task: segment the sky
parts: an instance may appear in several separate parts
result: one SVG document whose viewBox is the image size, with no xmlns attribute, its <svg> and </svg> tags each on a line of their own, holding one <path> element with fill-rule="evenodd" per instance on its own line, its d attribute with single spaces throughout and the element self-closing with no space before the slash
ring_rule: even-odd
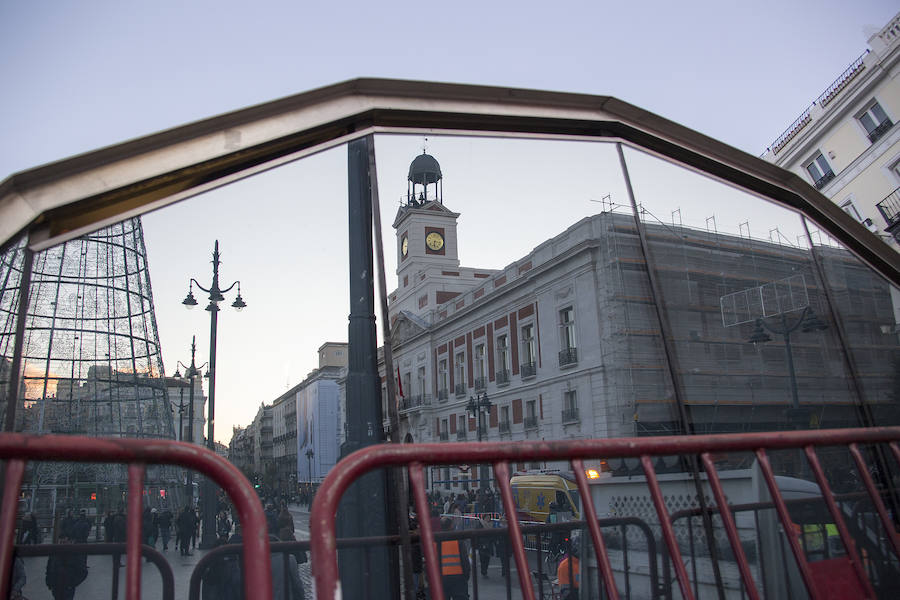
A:
<svg viewBox="0 0 900 600">
<path fill-rule="evenodd" d="M 5 84 L 0 104 L 0 178 L 39 165 L 218 114 L 356 77 L 383 77 L 506 86 L 612 95 L 758 156 L 867 47 L 866 40 L 896 13 L 897 4 L 887 1 L 613 3 L 601 2 L 347 2 L 330 5 L 294 2 L 37 2 L 0 2 L 0 78 Z M 213 242 L 220 240 L 222 284 L 239 279 L 248 308 L 240 314 L 224 307 L 219 319 L 216 439 L 227 443 L 233 425 L 247 425 L 260 407 L 302 380 L 317 364 L 316 350 L 322 342 L 346 340 L 347 312 L 346 149 L 340 147 L 146 215 L 144 227 L 165 370 L 173 374 L 177 360 L 190 361 L 190 336 L 197 335 L 199 363 L 208 360 L 209 313 L 180 306 L 191 276 L 208 286 Z M 599 211 L 601 197 L 625 202 L 624 189 L 612 146 L 379 135 L 376 144 L 389 289 L 396 285 L 392 220 L 405 186 L 408 163 L 425 148 L 442 163 L 445 201 L 460 217 L 460 257 L 463 265 L 500 269 L 584 216 Z M 673 220 L 672 207 L 679 207 L 686 222 L 709 227 L 708 193 L 721 194 L 730 206 L 742 205 L 740 197 L 694 178 L 677 187 L 658 183 L 673 170 L 630 151 L 628 155 L 641 199 L 664 193 L 679 197 L 665 206 L 649 207 L 662 220 Z M 756 237 L 768 237 L 781 209 L 766 208 L 752 214 Z M 714 225 L 736 231 L 748 215 L 720 209 Z"/>
</svg>

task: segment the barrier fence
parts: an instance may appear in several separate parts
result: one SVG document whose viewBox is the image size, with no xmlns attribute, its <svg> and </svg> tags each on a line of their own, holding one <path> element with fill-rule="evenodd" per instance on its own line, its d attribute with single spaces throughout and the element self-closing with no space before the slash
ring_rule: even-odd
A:
<svg viewBox="0 0 900 600">
<path fill-rule="evenodd" d="M 210 477 L 228 494 L 237 511 L 243 528 L 244 590 L 247 598 L 271 599 L 272 593 L 269 544 L 265 515 L 258 497 L 249 481 L 229 462 L 208 449 L 194 444 L 165 440 L 111 438 L 3 433 L 0 437 L 0 459 L 6 460 L 2 508 L 0 512 L 0 598 L 8 597 L 14 550 L 14 539 L 19 495 L 26 462 L 30 460 L 97 463 L 128 463 L 127 534 L 124 546 L 126 555 L 126 572 L 125 595 L 130 600 L 139 600 L 141 595 L 141 559 L 143 551 L 152 561 L 155 557 L 150 548 L 141 546 L 143 487 L 145 466 L 149 464 L 173 464 L 198 471 Z M 36 546 L 26 550 L 30 554 L 67 552 L 78 550 L 74 545 L 59 546 Z M 171 569 L 162 568 L 164 597 L 167 589 L 171 590 Z M 103 554 L 105 545 L 90 544 L 91 549 Z"/>
<path fill-rule="evenodd" d="M 517 510 L 510 483 L 510 464 L 541 461 L 569 461 L 575 474 L 583 510 L 602 584 L 601 595 L 617 600 L 620 596 L 583 465 L 586 459 L 639 457 L 664 545 L 682 598 L 692 599 L 697 597 L 686 567 L 654 465 L 654 458 L 673 455 L 698 456 L 704 477 L 699 477 L 712 493 L 739 575 L 742 595 L 755 600 L 762 596 L 753 575 L 739 534 L 732 508 L 720 510 L 728 504 L 713 458 L 724 453 L 751 453 L 755 458 L 774 508 L 799 572 L 799 578 L 811 599 L 830 597 L 825 585 L 815 577 L 793 522 L 770 461 L 771 451 L 801 449 L 832 522 L 847 554 L 837 567 L 843 575 L 842 586 L 857 598 L 876 598 L 875 591 L 841 508 L 826 477 L 816 449 L 833 446 L 848 447 L 858 477 L 896 557 L 900 554 L 895 518 L 885 505 L 883 484 L 890 475 L 882 471 L 877 485 L 859 445 L 887 444 L 888 453 L 900 465 L 900 427 L 882 428 L 770 432 L 745 434 L 502 443 L 394 444 L 372 446 L 357 452 L 339 463 L 323 481 L 313 504 L 310 521 L 312 563 L 317 599 L 340 598 L 336 529 L 337 506 L 343 494 L 352 482 L 372 470 L 389 467 L 407 467 L 417 514 L 429 515 L 424 469 L 426 465 L 492 464 L 505 514 L 516 514 Z M 535 596 L 523 541 L 524 528 L 514 518 L 508 522 L 508 536 L 523 598 L 533 600 Z M 444 599 L 437 548 L 428 542 L 422 546 L 431 599 Z M 420 519 L 420 537 L 427 540 L 438 539 L 429 519 Z"/>
</svg>

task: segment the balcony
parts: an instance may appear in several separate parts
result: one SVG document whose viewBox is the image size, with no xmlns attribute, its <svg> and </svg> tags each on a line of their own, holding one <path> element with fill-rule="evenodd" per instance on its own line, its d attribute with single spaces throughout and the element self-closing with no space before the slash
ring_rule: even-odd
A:
<svg viewBox="0 0 900 600">
<path fill-rule="evenodd" d="M 577 352 L 577 348 L 567 348 L 559 352 L 559 363 L 560 367 L 562 367 L 576 364 L 578 360 Z"/>
<path fill-rule="evenodd" d="M 441 441 L 448 441 L 449 439 L 449 435 L 447 431 L 441 431 L 439 435 L 440 442 Z"/>
<path fill-rule="evenodd" d="M 520 365 L 520 371 L 522 379 L 532 378 L 536 376 L 536 362 L 527 362 Z"/>
<path fill-rule="evenodd" d="M 496 372 L 496 381 L 498 386 L 508 385 L 510 381 L 510 372 L 507 368 Z"/>
<path fill-rule="evenodd" d="M 487 438 L 488 434 L 488 429 L 486 424 L 482 423 L 478 428 L 481 438 Z"/>
<path fill-rule="evenodd" d="M 526 416 L 524 419 L 524 426 L 526 430 L 538 429 L 538 420 L 536 415 L 532 416 Z"/>
<path fill-rule="evenodd" d="M 580 418 L 579 415 L 579 411 L 577 407 L 573 408 L 563 409 L 562 414 L 562 421 L 565 425 L 565 423 L 572 423 L 579 422 Z"/>
<path fill-rule="evenodd" d="M 876 204 L 876 206 L 887 224 L 886 231 L 894 236 L 894 239 L 900 242 L 900 186 L 890 194 Z"/>
<path fill-rule="evenodd" d="M 461 440 L 463 441 L 467 439 L 467 432 L 463 429 L 458 429 L 457 432 L 456 437 L 458 441 Z"/>
<path fill-rule="evenodd" d="M 893 124 L 891 120 L 887 118 L 873 130 L 868 134 L 868 138 L 870 142 L 874 144 L 876 141 L 882 137 L 892 128 Z"/>
<path fill-rule="evenodd" d="M 499 422 L 499 434 L 509 434 L 511 429 L 511 424 L 509 420 Z"/>
<path fill-rule="evenodd" d="M 476 391 L 482 391 L 486 389 L 487 378 L 483 377 L 479 377 L 474 379 L 474 387 Z"/>
<path fill-rule="evenodd" d="M 835 175 L 833 171 L 828 171 L 820 178 L 814 182 L 814 186 L 815 186 L 817 190 L 821 190 L 829 182 L 835 178 Z"/>
<path fill-rule="evenodd" d="M 467 395 L 466 394 L 466 388 L 465 384 L 461 383 L 459 383 L 455 385 L 455 395 L 458 397 Z"/>
<path fill-rule="evenodd" d="M 448 400 L 449 394 L 449 393 L 448 389 L 444 388 L 438 391 L 438 399 L 440 402 L 444 402 Z"/>
</svg>

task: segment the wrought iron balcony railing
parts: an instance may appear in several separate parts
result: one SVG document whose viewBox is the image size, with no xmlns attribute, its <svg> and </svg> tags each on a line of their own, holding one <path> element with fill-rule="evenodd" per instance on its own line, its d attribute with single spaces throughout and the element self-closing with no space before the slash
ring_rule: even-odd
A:
<svg viewBox="0 0 900 600">
<path fill-rule="evenodd" d="M 511 426 L 510 421 L 506 420 L 508 421 L 500 421 L 499 424 L 499 433 L 504 434 L 510 433 Z"/>
<path fill-rule="evenodd" d="M 488 434 L 487 424 L 482 423 L 478 428 L 480 432 L 482 438 L 486 438 Z"/>
<path fill-rule="evenodd" d="M 868 135 L 869 141 L 873 144 L 891 129 L 893 125 L 892 121 L 888 118 L 887 118 L 873 130 Z"/>
<path fill-rule="evenodd" d="M 447 431 L 441 431 L 439 435 L 439 439 L 442 441 L 448 441 L 449 439 L 449 435 Z"/>
<path fill-rule="evenodd" d="M 482 391 L 486 389 L 487 378 L 483 377 L 479 377 L 474 379 L 474 387 L 476 391 Z"/>
<path fill-rule="evenodd" d="M 497 385 L 505 385 L 509 384 L 510 380 L 510 372 L 507 368 L 496 372 L 496 379 Z"/>
<path fill-rule="evenodd" d="M 449 392 L 448 389 L 444 388 L 438 391 L 438 400 L 443 402 L 447 400 L 449 396 Z"/>
<path fill-rule="evenodd" d="M 537 416 L 526 416 L 524 419 L 524 426 L 526 430 L 537 429 L 538 425 L 538 421 Z"/>
<path fill-rule="evenodd" d="M 455 385 L 455 395 L 458 396 L 465 396 L 466 392 L 466 388 L 465 384 L 459 383 Z"/>
<path fill-rule="evenodd" d="M 890 194 L 876 204 L 879 211 L 885 220 L 889 231 L 894 227 L 900 224 L 900 186 Z"/>
<path fill-rule="evenodd" d="M 835 175 L 833 171 L 828 171 L 820 178 L 814 182 L 814 186 L 818 189 L 822 189 L 826 184 L 835 178 Z"/>
<path fill-rule="evenodd" d="M 459 429 L 456 434 L 457 440 L 466 440 L 467 438 L 467 432 L 463 429 Z"/>
<path fill-rule="evenodd" d="M 528 362 L 520 365 L 520 371 L 522 379 L 533 377 L 536 375 L 536 362 Z"/>
<path fill-rule="evenodd" d="M 573 408 L 563 409 L 562 414 L 562 422 L 565 423 L 578 422 L 580 419 L 579 415 L 579 411 L 577 407 Z"/>
<path fill-rule="evenodd" d="M 560 367 L 569 365 L 577 363 L 578 359 L 577 352 L 577 348 L 567 348 L 559 352 L 559 363 Z"/>
</svg>

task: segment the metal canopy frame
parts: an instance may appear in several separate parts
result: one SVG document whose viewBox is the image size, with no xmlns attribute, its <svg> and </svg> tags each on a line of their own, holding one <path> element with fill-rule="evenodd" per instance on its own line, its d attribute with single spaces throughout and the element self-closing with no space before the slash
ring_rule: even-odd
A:
<svg viewBox="0 0 900 600">
<path fill-rule="evenodd" d="M 804 214 L 892 283 L 900 286 L 900 255 L 798 176 L 721 142 L 612 97 L 482 86 L 380 79 L 355 79 L 203 120 L 11 175 L 0 184 L 0 244 L 3 250 L 27 233 L 29 248 L 38 251 L 131 216 L 135 216 L 372 133 L 418 133 L 596 141 L 621 141 Z"/>
</svg>

